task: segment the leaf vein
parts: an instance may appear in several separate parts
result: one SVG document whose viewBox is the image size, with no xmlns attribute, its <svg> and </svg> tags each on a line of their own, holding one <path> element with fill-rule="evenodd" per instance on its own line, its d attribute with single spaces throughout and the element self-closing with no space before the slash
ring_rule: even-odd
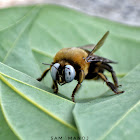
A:
<svg viewBox="0 0 140 140">
<path fill-rule="evenodd" d="M 34 6 L 29 10 L 28 11 L 22 18 L 21 18 L 14 23 L 0 30 L 0 32 L 4 30 L 6 30 L 12 27 L 13 27 L 18 24 L 24 20 L 25 17 L 26 19 L 26 15 L 27 17 L 29 13 L 36 7 L 38 6 Z"/>
<path fill-rule="evenodd" d="M 55 34 L 53 32 L 49 31 L 49 28 L 45 29 L 47 28 L 39 22 L 38 23 L 38 24 L 41 28 L 45 30 L 45 32 L 49 34 L 59 45 L 60 43 L 60 47 L 63 48 L 64 46 L 63 42 L 62 42 L 58 39 L 57 38 Z"/>
<path fill-rule="evenodd" d="M 134 109 L 140 104 L 140 101 L 139 101 L 131 107 L 116 123 L 113 124 L 115 125 L 111 125 L 113 126 L 100 138 L 98 139 L 103 140 L 106 136 L 107 138 L 107 134 L 108 136 L 114 128 L 115 129 L 121 122 L 122 121 L 126 118 L 128 114 L 130 114 L 133 110 Z"/>
<path fill-rule="evenodd" d="M 40 105 L 38 104 L 34 101 L 30 99 L 26 96 L 25 97 L 24 93 L 21 92 L 11 84 L 0 74 L 0 79 L 8 86 L 18 94 L 25 99 L 31 103 L 44 112 L 59 122 L 73 130 L 77 132 L 77 128 L 70 124 L 69 124 L 66 122 L 62 120 L 58 117 L 57 117 L 52 113 L 50 112 L 46 109 Z M 22 82 L 16 79 L 16 80 L 17 81 L 26 85 L 30 86 L 29 84 Z M 44 92 L 44 90 L 38 88 L 33 86 L 30 87 L 32 87 L 36 89 L 38 89 Z M 15 80 L 14 78 L 10 78 L 14 80 Z M 9 79 L 9 76 L 5 76 L 8 77 Z M 57 96 L 60 98 L 62 97 Z M 47 93 L 51 94 L 48 92 L 47 92 Z"/>
<path fill-rule="evenodd" d="M 22 29 L 24 30 L 21 30 L 21 31 L 15 40 L 13 44 L 5 56 L 5 57 L 2 62 L 4 63 L 14 48 L 16 43 L 19 39 L 26 29 L 30 23 L 29 21 L 28 25 L 27 24 L 25 28 Z M 32 11 L 36 8 L 38 7 L 34 7 L 28 14 L 28 16 L 31 12 Z M 38 12 L 39 12 L 39 11 L 38 10 Z"/>
</svg>

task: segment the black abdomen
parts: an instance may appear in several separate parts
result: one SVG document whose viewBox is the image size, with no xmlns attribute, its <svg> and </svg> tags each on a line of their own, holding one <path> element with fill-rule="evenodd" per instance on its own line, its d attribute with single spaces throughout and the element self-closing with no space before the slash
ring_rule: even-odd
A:
<svg viewBox="0 0 140 140">
<path fill-rule="evenodd" d="M 88 73 L 85 78 L 86 79 L 95 79 L 95 80 L 99 79 L 99 74 L 98 76 L 97 71 L 99 72 L 102 73 L 105 71 L 101 68 L 99 67 L 98 66 L 98 71 L 97 69 L 96 63 L 92 62 L 90 65 Z M 95 69 L 97 70 L 96 72 Z"/>
</svg>

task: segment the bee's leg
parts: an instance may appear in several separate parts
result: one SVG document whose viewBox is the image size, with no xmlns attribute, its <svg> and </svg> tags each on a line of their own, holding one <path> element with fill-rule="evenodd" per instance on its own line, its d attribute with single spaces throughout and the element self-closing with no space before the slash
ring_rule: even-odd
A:
<svg viewBox="0 0 140 140">
<path fill-rule="evenodd" d="M 48 69 L 46 69 L 43 73 L 40 78 L 36 79 L 39 81 L 41 81 L 46 75 L 50 69 L 49 67 Z"/>
<path fill-rule="evenodd" d="M 111 73 L 112 77 L 113 80 L 116 87 L 118 87 L 122 85 L 118 85 L 118 82 L 116 74 L 112 67 L 113 66 L 109 66 L 111 65 L 104 63 L 106 64 L 101 64 L 100 67 L 105 69 Z"/>
<path fill-rule="evenodd" d="M 53 81 L 52 89 L 54 90 L 54 93 L 58 93 L 58 86 L 56 81 Z"/>
<path fill-rule="evenodd" d="M 111 90 L 117 94 L 123 93 L 125 91 L 118 91 L 116 86 L 112 83 L 108 81 L 107 77 L 102 73 L 98 72 L 97 74 L 99 75 L 101 79 L 105 81 L 108 87 L 110 87 Z"/>
<path fill-rule="evenodd" d="M 85 74 L 83 70 L 80 70 L 79 75 L 78 83 L 73 91 L 72 95 L 71 98 L 72 96 L 72 101 L 75 102 L 74 98 L 75 94 L 78 90 L 80 88 L 81 84 L 83 81 L 85 77 Z"/>
<path fill-rule="evenodd" d="M 81 85 L 82 84 L 78 82 L 78 83 L 75 88 L 73 92 L 71 98 L 72 96 L 72 101 L 75 102 L 75 101 L 74 97 L 76 92 L 77 92 Z"/>
</svg>

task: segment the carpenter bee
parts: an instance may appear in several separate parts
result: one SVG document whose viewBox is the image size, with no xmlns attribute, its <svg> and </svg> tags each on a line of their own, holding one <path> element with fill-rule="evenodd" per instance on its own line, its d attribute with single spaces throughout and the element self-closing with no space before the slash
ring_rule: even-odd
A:
<svg viewBox="0 0 140 140">
<path fill-rule="evenodd" d="M 53 85 L 52 87 L 54 91 L 54 93 L 58 93 L 58 87 L 57 83 L 61 86 L 74 80 L 74 79 L 78 81 L 78 82 L 75 88 L 72 93 L 72 100 L 74 103 L 74 97 L 76 92 L 77 92 L 81 85 L 84 79 L 97 79 L 101 78 L 112 91 L 117 94 L 123 93 L 125 91 L 118 91 L 118 87 L 119 87 L 117 78 L 115 72 L 110 64 L 111 63 L 117 63 L 113 61 L 106 58 L 95 55 L 94 52 L 96 52 L 104 43 L 109 33 L 109 31 L 107 31 L 101 39 L 96 45 L 93 45 L 93 44 L 80 47 L 68 48 L 64 48 L 57 52 L 52 63 L 53 64 L 47 64 L 45 63 L 43 64 L 50 65 L 50 68 L 46 69 L 43 73 L 41 77 L 36 80 L 41 81 L 45 76 L 50 69 L 51 73 L 51 76 L 53 81 Z M 112 76 L 113 82 L 114 83 L 110 82 L 104 74 L 104 70 L 106 70 L 110 72 Z M 92 51 L 89 51 L 88 48 L 91 48 L 92 46 Z"/>
</svg>

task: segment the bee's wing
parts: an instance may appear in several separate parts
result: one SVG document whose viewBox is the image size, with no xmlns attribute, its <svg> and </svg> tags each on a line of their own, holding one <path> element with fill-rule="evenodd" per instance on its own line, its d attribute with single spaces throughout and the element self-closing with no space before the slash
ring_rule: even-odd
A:
<svg viewBox="0 0 140 140">
<path fill-rule="evenodd" d="M 112 63 L 117 64 L 117 62 L 111 60 L 106 58 L 95 55 L 90 55 L 90 60 L 89 58 L 88 62 L 99 62 L 108 63 Z"/>
<path fill-rule="evenodd" d="M 93 44 L 90 44 L 86 45 L 77 47 L 85 50 L 91 50 L 97 45 Z"/>
<path fill-rule="evenodd" d="M 84 59 L 88 62 L 96 62 L 111 63 L 115 63 L 116 65 L 117 62 L 110 60 L 106 58 L 95 55 L 93 53 L 97 51 L 104 43 L 109 33 L 109 32 L 108 30 L 96 45 L 94 44 L 90 44 L 83 46 L 78 47 L 88 52 L 90 54 L 87 56 L 88 57 Z M 91 49 L 92 49 L 92 51 L 88 51 Z"/>
<path fill-rule="evenodd" d="M 87 62 L 90 62 L 88 61 L 91 55 L 93 55 L 93 53 L 97 51 L 104 43 L 109 33 L 109 31 L 107 31 L 98 43 L 94 46 L 92 50 L 89 54 L 86 59 Z"/>
<path fill-rule="evenodd" d="M 101 39 L 96 45 L 94 44 L 89 44 L 84 46 L 80 46 L 77 48 L 85 49 L 86 50 L 91 49 L 93 50 L 89 53 L 93 54 L 95 52 L 104 44 L 105 40 L 107 37 L 109 33 L 109 31 L 107 31 Z"/>
<path fill-rule="evenodd" d="M 97 44 L 95 46 L 90 53 L 91 54 L 92 54 L 98 50 L 104 43 L 109 33 L 109 31 L 107 31 Z"/>
</svg>

